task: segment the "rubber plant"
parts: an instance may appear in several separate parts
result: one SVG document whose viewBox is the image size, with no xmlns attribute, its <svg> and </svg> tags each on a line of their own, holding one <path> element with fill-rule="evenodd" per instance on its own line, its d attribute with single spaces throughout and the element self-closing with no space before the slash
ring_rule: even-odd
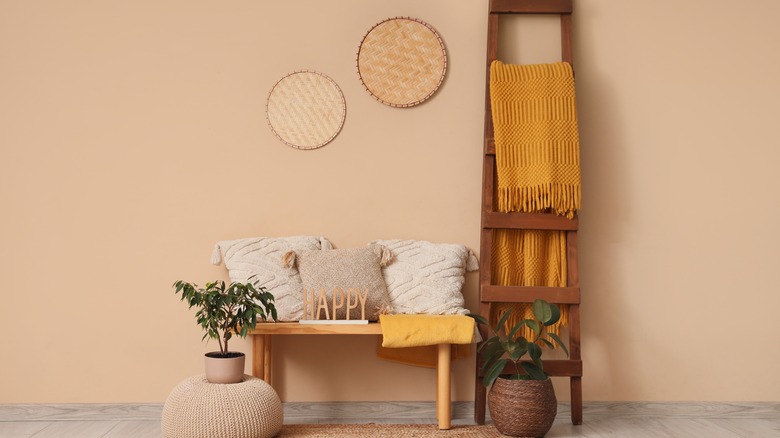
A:
<svg viewBox="0 0 780 438">
<path fill-rule="evenodd" d="M 181 295 L 181 300 L 187 302 L 190 308 L 199 307 L 195 315 L 197 322 L 205 331 L 203 340 L 209 338 L 217 340 L 220 348 L 219 355 L 223 357 L 230 357 L 239 353 L 229 352 L 228 343 L 234 334 L 242 338 L 246 337 L 249 331 L 255 328 L 258 317 L 265 321 L 270 316 L 273 320 L 277 320 L 277 312 L 274 303 L 274 296 L 263 287 L 257 287 L 251 282 L 244 283 L 238 282 L 233 282 L 228 285 L 223 281 L 216 281 L 208 283 L 202 288 L 195 284 L 179 280 L 174 283 L 175 293 Z"/>
<path fill-rule="evenodd" d="M 568 350 L 560 338 L 555 334 L 550 332 L 546 329 L 560 320 L 560 311 L 557 306 L 541 299 L 536 299 L 532 305 L 533 319 L 522 319 L 507 332 L 506 322 L 511 314 L 511 308 L 502 314 L 494 327 L 485 317 L 475 314 L 468 314 L 479 323 L 487 326 L 491 335 L 479 348 L 479 354 L 484 360 L 482 367 L 484 387 L 489 387 L 503 372 L 508 363 L 513 363 L 515 372 L 501 377 L 517 380 L 546 380 L 549 376 L 544 371 L 541 344 L 554 349 L 557 344 L 568 356 Z M 520 334 L 523 327 L 528 327 L 533 334 L 532 339 L 527 339 Z M 524 360 L 526 354 L 530 360 Z"/>
</svg>

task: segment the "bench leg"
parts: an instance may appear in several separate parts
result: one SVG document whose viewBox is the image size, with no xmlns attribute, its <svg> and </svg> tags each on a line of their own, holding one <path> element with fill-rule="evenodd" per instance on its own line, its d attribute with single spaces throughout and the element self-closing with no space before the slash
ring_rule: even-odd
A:
<svg viewBox="0 0 780 438">
<path fill-rule="evenodd" d="M 450 374 L 451 356 L 451 344 L 438 344 L 438 350 L 437 373 L 437 390 L 436 401 L 438 425 L 439 429 L 446 430 L 451 428 L 451 378 Z"/>
<path fill-rule="evenodd" d="M 265 337 L 264 344 L 264 352 L 263 356 L 264 362 L 263 371 L 263 380 L 270 385 L 271 383 L 271 357 L 272 359 L 271 350 L 271 342 L 272 338 L 271 335 L 262 335 Z"/>
<path fill-rule="evenodd" d="M 252 372 L 253 376 L 260 378 L 270 384 L 271 360 L 271 335 L 252 335 L 252 352 L 253 356 L 252 363 Z"/>
</svg>

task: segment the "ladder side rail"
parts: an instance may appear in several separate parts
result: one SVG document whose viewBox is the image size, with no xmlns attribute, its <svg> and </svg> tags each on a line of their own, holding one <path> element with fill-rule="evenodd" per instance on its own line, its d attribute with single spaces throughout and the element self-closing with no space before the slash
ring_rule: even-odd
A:
<svg viewBox="0 0 780 438">
<path fill-rule="evenodd" d="M 569 359 L 575 361 L 581 361 L 581 338 L 580 315 L 579 303 L 569 305 Z M 569 231 L 566 236 L 567 256 L 567 286 L 579 288 L 578 244 L 578 235 L 576 231 Z M 576 425 L 582 424 L 583 419 L 582 408 L 583 395 L 582 390 L 582 368 L 578 376 L 571 376 L 570 383 L 571 413 L 572 423 Z"/>
<path fill-rule="evenodd" d="M 498 55 L 499 21 L 499 14 L 488 13 L 487 57 L 486 62 L 485 93 L 484 137 L 485 141 L 484 147 L 486 154 L 489 148 L 488 139 L 492 141 L 493 135 L 493 128 L 492 111 L 490 95 L 490 66 L 493 61 L 497 59 Z M 496 148 L 493 144 L 493 150 Z"/>
<path fill-rule="evenodd" d="M 485 154 L 483 164 L 482 224 L 480 243 L 480 292 L 479 314 L 484 315 L 489 315 L 490 309 L 490 304 L 481 300 L 483 288 L 490 285 L 492 268 L 491 264 L 492 242 L 492 230 L 488 228 L 485 222 L 485 214 L 494 210 L 495 157 Z M 487 139 L 492 137 L 493 129 L 492 112 L 490 98 L 490 63 L 497 58 L 499 16 L 488 12 L 488 28 L 486 56 L 485 98 L 484 135 L 485 141 L 483 148 L 486 153 L 489 146 Z M 479 360 L 478 358 L 475 373 L 475 404 L 474 419 L 476 424 L 485 424 L 487 391 L 482 382 Z M 479 330 L 483 339 L 488 339 L 488 329 L 480 325 Z"/>
</svg>

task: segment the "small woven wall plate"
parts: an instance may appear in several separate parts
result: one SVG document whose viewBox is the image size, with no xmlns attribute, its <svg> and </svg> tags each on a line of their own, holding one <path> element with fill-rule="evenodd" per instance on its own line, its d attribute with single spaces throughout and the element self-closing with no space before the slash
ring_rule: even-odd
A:
<svg viewBox="0 0 780 438">
<path fill-rule="evenodd" d="M 428 24 L 420 20 L 408 17 L 396 17 L 382 21 L 369 30 L 360 43 L 357 55 L 357 68 L 360 79 L 367 91 L 380 102 L 393 107 L 410 107 L 420 104 L 432 96 L 440 86 L 445 76 L 447 61 L 444 43 L 436 31 Z"/>
<path fill-rule="evenodd" d="M 346 103 L 341 89 L 331 78 L 321 73 L 310 71 L 299 71 L 287 75 L 278 81 L 269 92 L 266 108 L 266 117 L 272 131 L 284 143 L 297 149 L 313 149 L 321 147 L 333 140 L 342 128 L 346 114 Z"/>
</svg>

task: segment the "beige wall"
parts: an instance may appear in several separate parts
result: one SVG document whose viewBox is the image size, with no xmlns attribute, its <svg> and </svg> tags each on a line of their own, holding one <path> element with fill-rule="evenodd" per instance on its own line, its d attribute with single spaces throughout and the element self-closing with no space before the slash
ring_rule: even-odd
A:
<svg viewBox="0 0 780 438">
<path fill-rule="evenodd" d="M 214 346 L 202 343 L 192 314 L 169 288 L 176 278 L 199 282 L 226 277 L 225 269 L 207 263 L 216 240 L 262 235 L 322 234 L 341 247 L 360 246 L 375 238 L 413 238 L 462 243 L 478 250 L 486 1 L 460 0 L 372 2 L 350 0 L 279 2 L 247 1 L 1 1 L 0 6 L 0 189 L 1 219 L 0 403 L 87 402 L 161 402 L 177 382 L 201 371 L 201 354 Z M 780 64 L 777 54 L 779 2 L 755 0 L 741 10 L 728 1 L 655 1 L 575 0 L 575 58 L 581 126 L 584 198 L 581 216 L 582 325 L 586 400 L 779 400 L 776 339 L 780 293 L 774 279 L 780 248 L 778 185 Z M 287 339 L 277 344 L 275 383 L 286 400 L 433 400 L 433 371 L 377 361 L 370 338 Z M 361 87 L 353 66 L 358 42 L 372 24 L 395 15 L 410 15 L 430 22 L 447 44 L 450 66 L 444 86 L 429 102 L 409 110 L 379 105 Z M 339 82 L 347 101 L 347 119 L 342 134 L 322 150 L 298 151 L 279 143 L 265 124 L 264 105 L 268 89 L 283 75 L 302 68 L 321 71 Z M 550 61 L 550 20 L 543 19 L 525 48 L 503 55 L 512 62 Z M 455 363 L 455 399 L 473 398 L 473 361 Z M 476 275 L 469 275 L 465 291 L 469 307 L 477 302 Z M 563 380 L 557 395 L 569 398 Z"/>
</svg>

